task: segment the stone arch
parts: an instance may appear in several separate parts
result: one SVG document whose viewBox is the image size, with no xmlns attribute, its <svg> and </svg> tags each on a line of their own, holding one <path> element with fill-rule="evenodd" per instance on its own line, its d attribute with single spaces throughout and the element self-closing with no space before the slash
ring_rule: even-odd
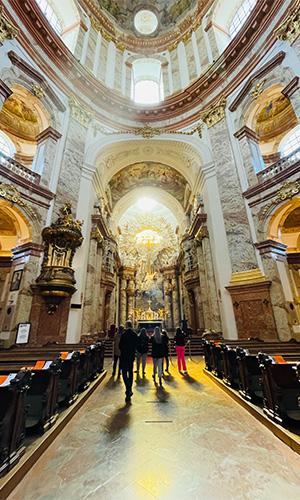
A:
<svg viewBox="0 0 300 500">
<path fill-rule="evenodd" d="M 33 230 L 32 225 L 28 218 L 24 214 L 22 210 L 8 201 L 0 198 L 0 220 L 1 224 L 0 228 L 1 240 L 1 253 L 5 252 L 5 253 L 9 254 L 13 248 L 26 243 L 32 242 L 33 238 Z"/>
</svg>

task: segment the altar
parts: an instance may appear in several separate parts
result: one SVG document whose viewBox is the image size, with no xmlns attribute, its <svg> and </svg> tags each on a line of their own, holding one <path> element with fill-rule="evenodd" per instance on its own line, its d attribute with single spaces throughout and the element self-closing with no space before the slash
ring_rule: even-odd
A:
<svg viewBox="0 0 300 500">
<path fill-rule="evenodd" d="M 145 328 L 149 333 L 154 331 L 155 326 L 159 326 L 162 331 L 163 327 L 163 320 L 138 320 L 137 325 L 139 331 L 141 328 Z"/>
</svg>

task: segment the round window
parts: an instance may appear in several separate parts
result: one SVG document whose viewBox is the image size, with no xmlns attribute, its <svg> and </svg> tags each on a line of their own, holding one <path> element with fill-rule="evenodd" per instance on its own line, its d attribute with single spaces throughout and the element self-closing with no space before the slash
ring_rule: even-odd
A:
<svg viewBox="0 0 300 500">
<path fill-rule="evenodd" d="M 140 34 L 145 35 L 150 35 L 156 31 L 158 25 L 158 21 L 157 17 L 153 12 L 149 10 L 144 9 L 137 12 L 134 18 L 134 24 L 135 28 Z"/>
</svg>

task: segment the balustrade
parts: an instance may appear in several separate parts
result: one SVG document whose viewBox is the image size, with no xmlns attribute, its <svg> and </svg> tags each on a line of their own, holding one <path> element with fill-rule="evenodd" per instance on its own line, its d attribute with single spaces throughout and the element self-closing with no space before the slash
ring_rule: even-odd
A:
<svg viewBox="0 0 300 500">
<path fill-rule="evenodd" d="M 279 173 L 283 171 L 300 161 L 300 147 L 288 155 L 282 158 L 277 162 L 261 171 L 257 173 L 258 181 L 260 183 L 262 183 L 273 177 Z"/>
<path fill-rule="evenodd" d="M 0 167 L 2 166 L 26 180 L 35 184 L 39 184 L 40 182 L 40 175 L 21 164 L 12 158 L 6 155 L 2 152 L 0 150 Z"/>
</svg>

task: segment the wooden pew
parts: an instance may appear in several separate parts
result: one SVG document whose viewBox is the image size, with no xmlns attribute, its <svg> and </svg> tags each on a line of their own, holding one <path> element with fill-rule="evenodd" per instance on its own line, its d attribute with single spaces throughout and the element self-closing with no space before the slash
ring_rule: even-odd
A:
<svg viewBox="0 0 300 500">
<path fill-rule="evenodd" d="M 296 369 L 296 364 L 289 364 L 281 361 L 276 363 L 277 360 L 270 356 L 259 354 L 259 361 L 262 374 L 263 402 L 263 411 L 273 420 L 283 425 L 287 425 L 292 423 L 300 425 L 300 382 L 297 376 Z"/>
<path fill-rule="evenodd" d="M 0 477 L 9 470 L 21 457 L 25 450 L 23 443 L 25 435 L 25 397 L 29 387 L 32 377 L 31 372 L 27 370 L 2 376 L 0 376 Z"/>
<path fill-rule="evenodd" d="M 61 367 L 58 384 L 58 402 L 60 406 L 70 405 L 75 401 L 78 396 L 78 373 L 79 353 L 70 353 L 64 361 Z M 34 365 L 42 357 L 46 358 L 53 361 L 60 358 L 60 352 L 52 352 L 37 350 L 37 352 L 32 352 L 28 349 L 24 350 L 18 350 L 0 353 L 0 363 L 12 363 L 21 367 L 25 365 Z"/>
<path fill-rule="evenodd" d="M 50 360 L 45 359 L 31 362 L 29 361 L 23 361 L 23 366 L 30 370 L 33 375 L 26 396 L 26 417 L 25 426 L 27 432 L 43 432 L 52 426 L 58 417 L 57 405 L 58 399 L 58 386 L 59 376 L 61 369 L 62 362 L 60 359 Z M 8 374 L 12 371 L 22 368 L 22 363 L 18 363 L 11 361 L 2 363 L 0 360 L 0 375 Z"/>
</svg>

